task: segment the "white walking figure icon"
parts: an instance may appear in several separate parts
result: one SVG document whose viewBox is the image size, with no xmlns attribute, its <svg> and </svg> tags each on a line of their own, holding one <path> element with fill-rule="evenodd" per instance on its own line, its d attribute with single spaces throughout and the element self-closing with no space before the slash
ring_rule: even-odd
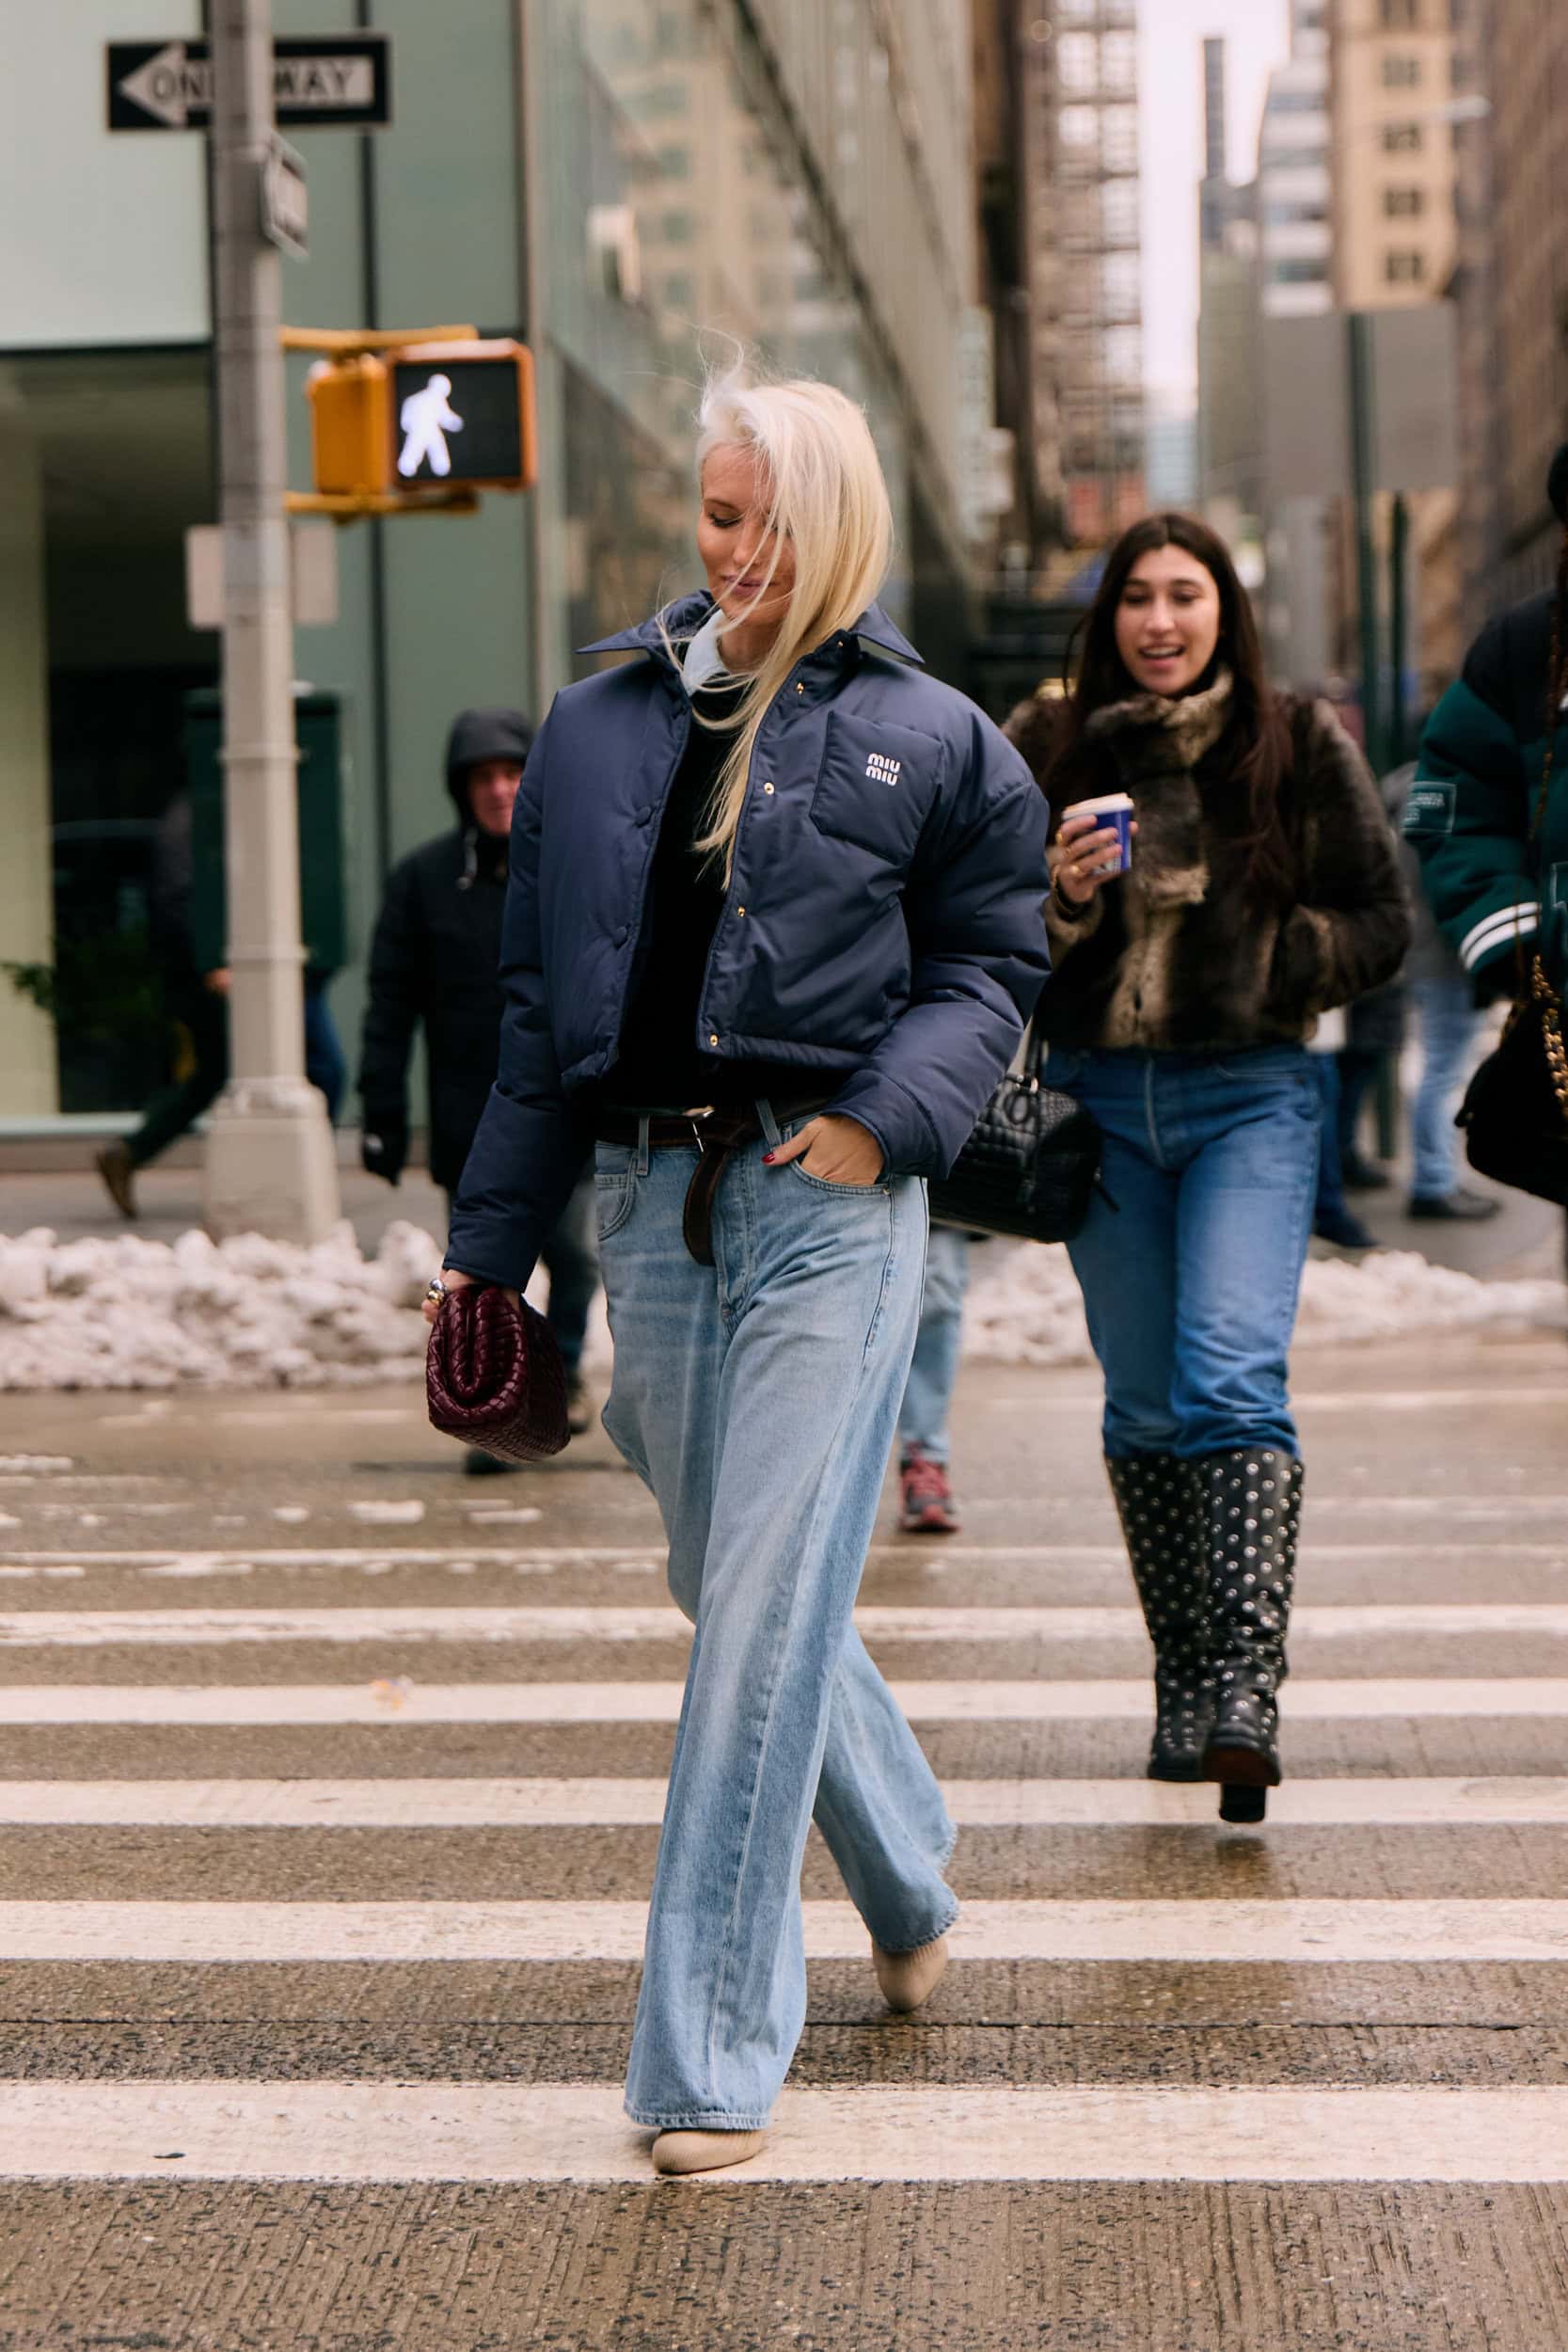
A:
<svg viewBox="0 0 1568 2352">
<path fill-rule="evenodd" d="M 445 477 L 451 471 L 451 461 L 445 438 L 446 433 L 462 430 L 463 421 L 450 406 L 451 380 L 445 373 L 434 373 L 424 389 L 408 397 L 402 405 L 399 421 L 405 439 L 398 460 L 398 471 L 404 476 L 414 476 L 426 461 L 435 476 Z"/>
</svg>

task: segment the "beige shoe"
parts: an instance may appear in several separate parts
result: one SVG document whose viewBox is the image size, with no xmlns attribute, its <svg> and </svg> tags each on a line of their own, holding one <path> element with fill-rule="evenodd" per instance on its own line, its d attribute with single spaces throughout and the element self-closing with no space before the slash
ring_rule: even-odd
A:
<svg viewBox="0 0 1568 2352">
<path fill-rule="evenodd" d="M 911 1951 L 903 1953 L 888 1953 L 873 1941 L 872 1957 L 878 1982 L 890 2010 L 899 2014 L 915 2011 L 931 1996 L 946 1969 L 949 1955 L 945 1934 Z"/>
<path fill-rule="evenodd" d="M 737 2165 L 760 2153 L 768 2141 L 765 2130 L 685 2130 L 661 2131 L 653 2143 L 652 2159 L 656 2170 L 668 2175 L 692 2174 Z"/>
</svg>

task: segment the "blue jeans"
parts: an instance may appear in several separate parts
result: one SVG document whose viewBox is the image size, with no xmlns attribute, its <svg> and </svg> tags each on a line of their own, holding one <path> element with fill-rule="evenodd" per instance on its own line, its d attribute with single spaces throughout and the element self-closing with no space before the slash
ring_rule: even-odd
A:
<svg viewBox="0 0 1568 2352">
<path fill-rule="evenodd" d="M 327 997 L 325 979 L 307 975 L 304 987 L 304 1027 L 306 1075 L 325 1098 L 329 1120 L 335 1123 L 347 1077 L 346 1064 Z"/>
<path fill-rule="evenodd" d="M 968 1285 L 970 1243 L 968 1234 L 951 1228 L 933 1226 L 929 1234 L 924 1288 L 914 1351 L 898 1423 L 900 1454 L 917 1450 L 931 1461 L 945 1465 L 949 1458 L 949 1408 L 959 1364 L 964 1300 Z"/>
<path fill-rule="evenodd" d="M 1098 1195 L 1069 1254 L 1085 1297 L 1090 1338 L 1105 1377 L 1104 1450 L 1112 1458 L 1167 1452 L 1187 1459 L 1244 1447 L 1297 1453 L 1297 1437 L 1288 1400 L 1288 1356 L 1318 1183 L 1320 1095 L 1312 1059 L 1301 1047 L 1242 1050 L 1229 1057 L 1105 1051 L 1050 1057 L 1048 1077 L 1085 1104 L 1104 1131 L 1103 1183 L 1120 1214 Z"/>
<path fill-rule="evenodd" d="M 871 1935 L 887 1950 L 910 1950 L 944 1932 L 958 1908 L 942 1874 L 955 1836 L 936 1779 L 851 1621 L 912 1348 L 921 1295 L 927 1223 L 924 1185 L 910 1178 L 848 1188 L 810 1177 L 796 1164 L 766 1168 L 761 1142 L 736 1153 L 720 1186 L 712 1225 L 715 1266 L 699 1266 L 683 1245 L 682 1208 L 697 1152 L 600 1146 L 595 1175 L 602 1268 L 616 1352 L 605 1428 L 657 1498 L 668 1539 L 670 1591 L 696 1628 L 660 1839 L 626 2101 L 633 2120 L 657 2128 L 755 2128 L 766 2122 L 803 2025 L 806 1983 L 800 1880 L 808 1828 L 814 1814 Z"/>
<path fill-rule="evenodd" d="M 1446 1198 L 1457 1188 L 1459 1167 L 1452 1119 L 1456 1096 L 1464 1078 L 1479 1019 L 1468 981 L 1458 972 L 1449 977 L 1415 980 L 1410 984 L 1421 1039 L 1421 1073 L 1412 1107 L 1413 1198 Z"/>
</svg>

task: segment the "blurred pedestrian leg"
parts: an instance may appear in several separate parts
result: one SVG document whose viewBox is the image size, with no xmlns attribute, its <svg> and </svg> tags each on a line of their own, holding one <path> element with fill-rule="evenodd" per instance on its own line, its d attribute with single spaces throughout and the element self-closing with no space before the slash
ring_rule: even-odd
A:
<svg viewBox="0 0 1568 2352">
<path fill-rule="evenodd" d="M 1309 1056 L 1320 1096 L 1320 1134 L 1317 1190 L 1313 1220 L 1313 1234 L 1336 1247 L 1357 1250 L 1372 1248 L 1375 1238 L 1350 1208 L 1346 1196 L 1340 1149 L 1340 1078 L 1338 1051 L 1316 1049 Z"/>
<path fill-rule="evenodd" d="M 969 1279 L 970 1236 L 951 1228 L 933 1226 L 929 1233 L 922 1304 L 914 1353 L 899 1418 L 899 1465 L 902 1529 L 908 1533 L 957 1533 L 961 1521 L 947 1474 L 950 1456 L 949 1412 L 961 1353 L 963 1308 Z"/>
<path fill-rule="evenodd" d="M 228 1022 L 226 998 L 198 980 L 168 991 L 166 1005 L 180 1039 L 176 1073 L 145 1106 L 140 1125 L 132 1136 L 98 1153 L 96 1165 L 113 1199 L 128 1218 L 136 1216 L 133 1176 L 195 1124 L 217 1097 L 229 1075 Z"/>
<path fill-rule="evenodd" d="M 594 1226 L 594 1189 L 591 1169 L 578 1184 L 561 1219 L 540 1253 L 549 1279 L 547 1319 L 559 1344 L 567 1375 L 568 1420 L 574 1432 L 579 1434 L 588 1427 L 592 1415 L 580 1375 L 590 1311 L 600 1281 L 600 1271 Z"/>
<path fill-rule="evenodd" d="M 1412 1108 L 1413 1192 L 1414 1197 L 1447 1197 L 1458 1182 L 1458 1157 L 1452 1116 L 1479 1021 L 1468 982 L 1457 972 L 1450 977 L 1418 978 L 1413 984 L 1421 1041 L 1421 1072 Z"/>
<path fill-rule="evenodd" d="M 331 974 L 306 971 L 304 997 L 304 1023 L 306 1074 L 309 1082 L 325 1094 L 329 1120 L 335 1125 L 347 1076 L 346 1061 L 325 993 Z"/>
</svg>

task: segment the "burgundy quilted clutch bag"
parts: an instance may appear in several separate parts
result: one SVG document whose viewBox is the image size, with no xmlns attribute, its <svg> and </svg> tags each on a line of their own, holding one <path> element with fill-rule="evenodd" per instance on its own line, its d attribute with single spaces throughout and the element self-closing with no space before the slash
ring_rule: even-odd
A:
<svg viewBox="0 0 1568 2352">
<path fill-rule="evenodd" d="M 428 1414 L 434 1428 L 513 1462 L 535 1460 L 560 1454 L 568 1442 L 565 1368 L 549 1324 L 524 1300 L 516 1305 L 502 1288 L 476 1283 L 448 1292 L 441 1301 L 426 1351 Z"/>
</svg>

